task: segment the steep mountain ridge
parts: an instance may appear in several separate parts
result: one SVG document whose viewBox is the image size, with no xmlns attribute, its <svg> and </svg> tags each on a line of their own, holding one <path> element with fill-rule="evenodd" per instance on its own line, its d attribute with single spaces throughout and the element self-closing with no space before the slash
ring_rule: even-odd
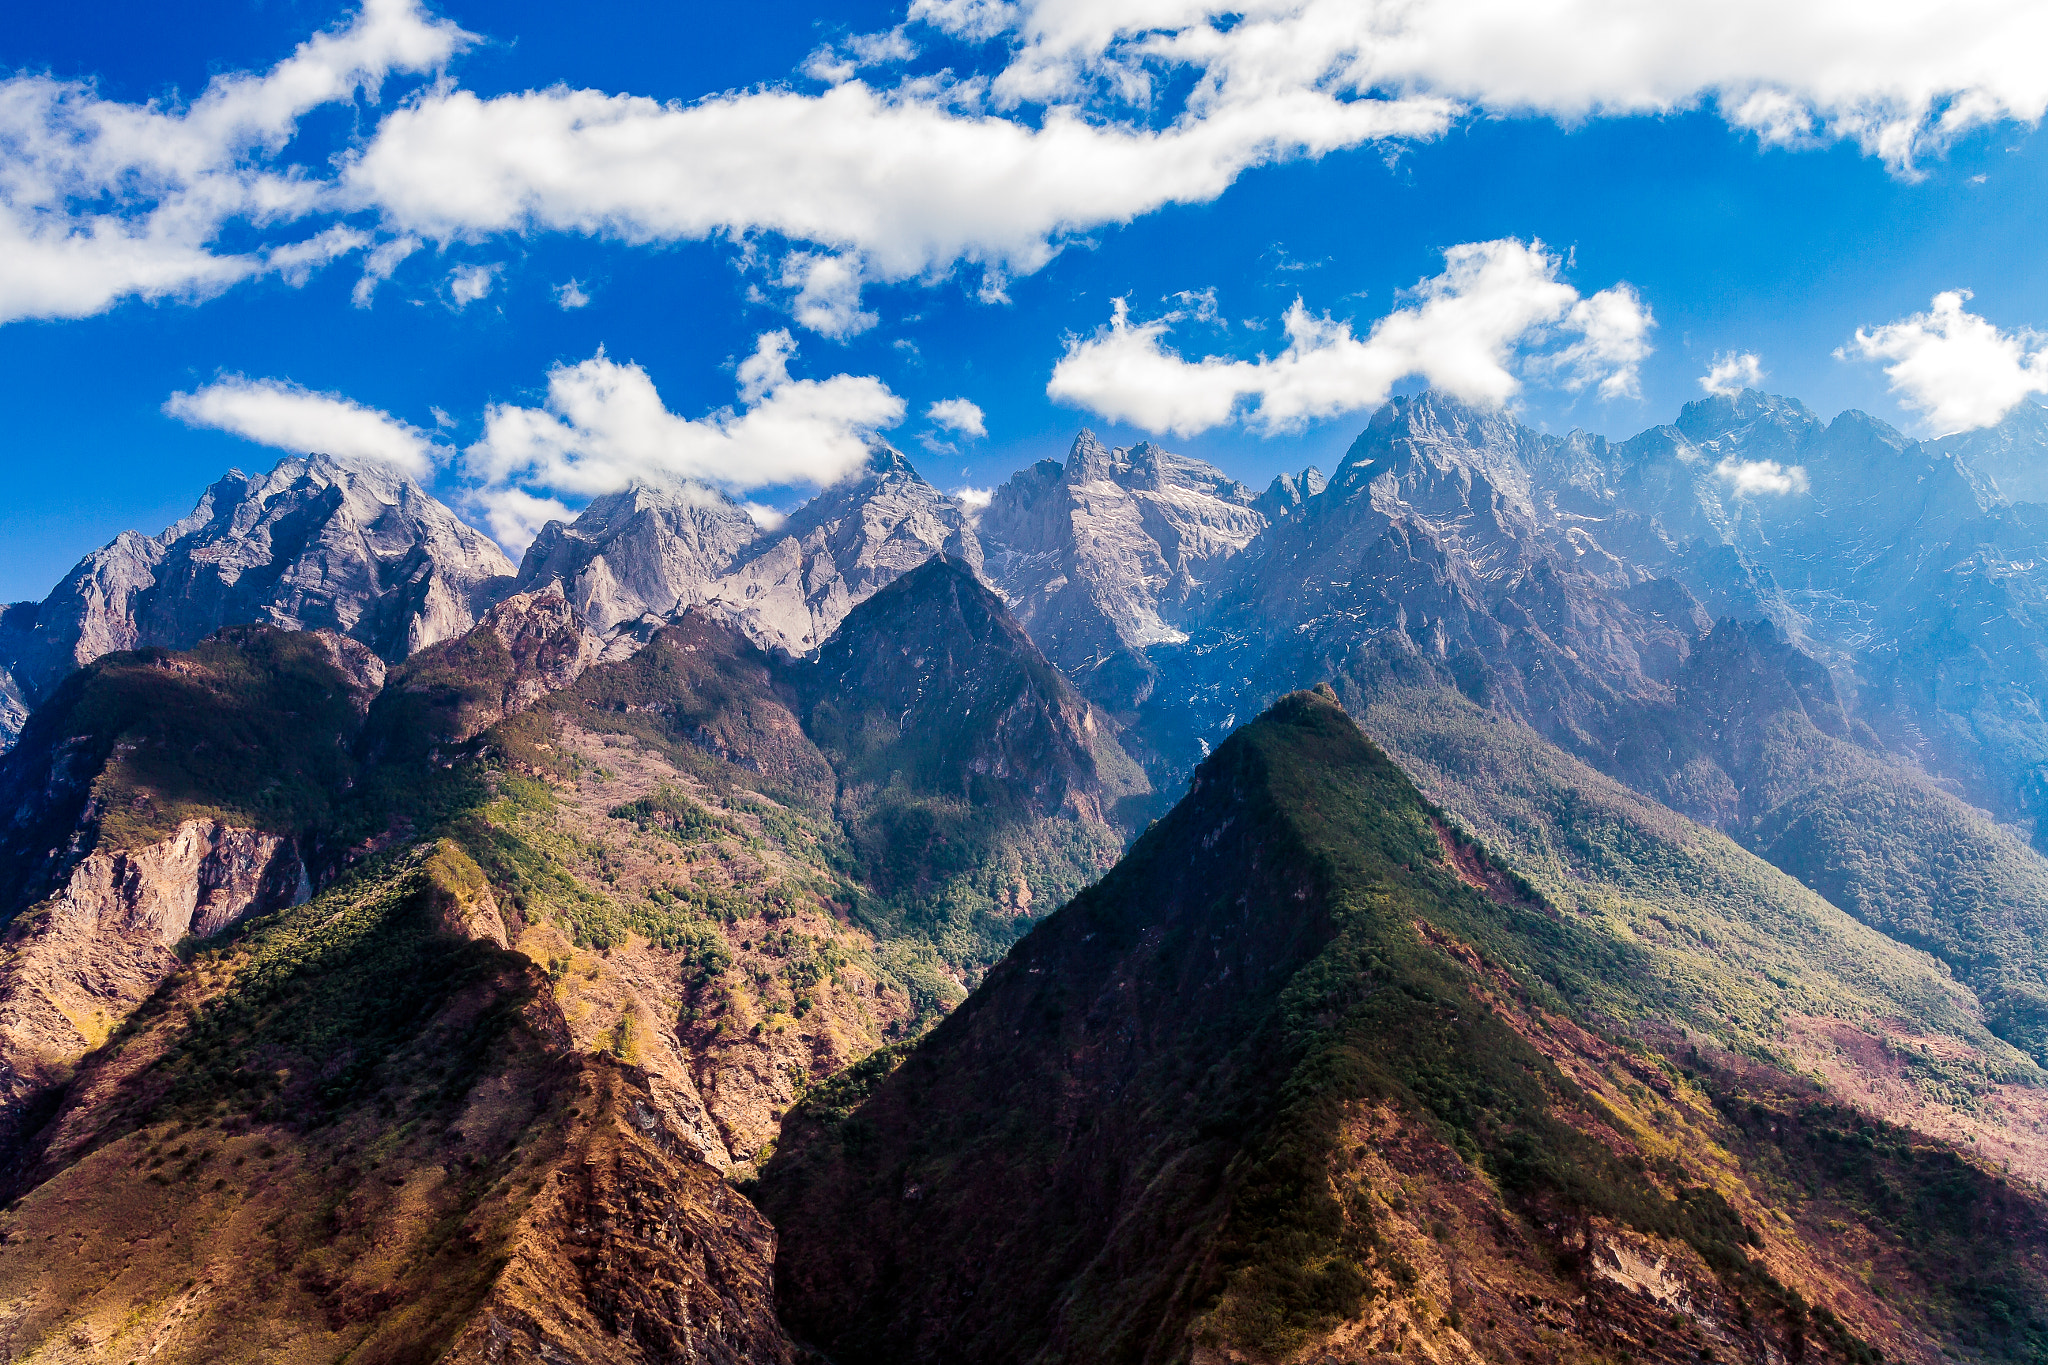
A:
<svg viewBox="0 0 2048 1365">
<path fill-rule="evenodd" d="M 951 557 L 979 572 L 982 552 L 963 506 L 925 481 L 898 450 L 878 442 L 866 466 L 849 479 L 822 491 L 790 516 L 777 530 L 758 538 L 736 562 L 708 599 L 717 611 L 759 643 L 801 656 L 824 644 L 851 610 L 896 578 L 939 554 Z"/>
<path fill-rule="evenodd" d="M 525 553 L 517 575 L 521 592 L 555 582 L 591 629 L 604 636 L 645 615 L 666 619 L 703 600 L 706 589 L 762 533 L 750 515 L 728 496 L 699 482 L 685 481 L 670 487 L 637 486 L 592 500 L 570 524 L 552 520 L 543 527 Z"/>
<path fill-rule="evenodd" d="M 152 646 L 187 648 L 224 626 L 258 623 L 293 630 L 331 630 L 360 642 L 388 662 L 467 630 L 510 582 L 514 568 L 495 545 L 410 481 L 372 463 L 314 456 L 287 458 L 263 476 L 233 471 L 206 491 L 192 513 L 154 538 L 127 531 L 80 562 L 42 603 L 10 606 L 0 627 L 0 664 L 10 679 L 4 690 L 32 707 L 77 668 L 109 652 Z M 0 716 L 11 740 L 19 720 Z"/>
<path fill-rule="evenodd" d="M 2020 1360 L 2048 1330 L 2037 1309 L 2048 1204 L 1945 1146 L 1865 1123 L 1882 1169 L 1816 1156 L 1842 1141 L 1844 1118 L 1797 1075 L 1746 1062 L 1661 1023 L 1655 997 L 1636 996 L 1637 1035 L 1596 1021 L 1662 974 L 1593 921 L 1564 915 L 1456 835 L 1328 698 L 1297 693 L 1233 736 L 1199 767 L 1187 797 L 1105 879 L 1034 930 L 963 1006 L 908 1052 L 883 1054 L 822 1088 L 791 1114 L 762 1193 L 779 1231 L 777 1292 L 791 1328 L 842 1362 L 1364 1360 L 1414 1352 L 1433 1359 L 1847 1360 L 1940 1358 L 1957 1344 Z M 1950 1215 L 1870 1208 L 1864 1181 L 1906 1180 L 1909 1210 L 1952 1191 Z M 1809 912 L 1854 938 L 1861 932 L 1815 900 Z M 2018 1315 L 1974 1307 L 1991 1287 Z M 1883 1295 L 1864 1278 L 1867 1256 L 1884 1266 Z M 1867 933 L 1865 948 L 1908 962 Z"/>
<path fill-rule="evenodd" d="M 732 1186 L 771 1151 L 779 1115 L 809 1084 L 937 1018 L 1030 922 L 1113 860 L 1121 840 L 1102 815 L 1143 774 L 965 565 L 939 560 L 898 579 L 851 612 L 829 659 L 769 654 L 699 607 L 612 660 L 556 583 L 503 600 L 467 635 L 425 648 L 387 673 L 353 641 L 252 627 L 226 632 L 193 651 L 111 654 L 70 680 L 0 766 L 8 790 L 56 794 L 20 832 L 16 924 L 0 979 L 0 1199 L 19 1196 L 0 1228 L 0 1259 L 20 1248 L 0 1290 L 0 1343 L 18 1359 L 60 1357 L 74 1343 L 200 1360 L 213 1350 L 319 1359 L 795 1360 L 768 1303 L 772 1231 Z M 899 885 L 869 831 L 884 806 L 898 826 L 934 821 L 918 875 Z M 815 712 L 844 687 L 887 702 L 909 731 L 820 724 Z M 943 643 L 944 670 L 897 663 L 906 621 Z M 194 1255 L 209 1268 L 166 1310 L 164 1278 Z M 80 893 L 80 878 L 130 888 L 113 908 Z M 50 1239 L 86 1208 L 107 1236 Z M 98 1269 L 117 1253 L 131 1269 L 111 1280 Z M 252 794 L 249 771 L 287 778 Z"/>
</svg>

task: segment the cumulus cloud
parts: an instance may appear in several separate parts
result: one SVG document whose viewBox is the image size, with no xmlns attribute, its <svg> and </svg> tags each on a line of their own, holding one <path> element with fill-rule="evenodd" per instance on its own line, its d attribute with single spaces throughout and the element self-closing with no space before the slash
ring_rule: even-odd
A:
<svg viewBox="0 0 2048 1365">
<path fill-rule="evenodd" d="M 390 73 L 434 71 L 470 39 L 454 24 L 428 18 L 413 0 L 368 0 L 346 26 L 314 36 L 266 73 L 233 72 L 216 76 L 189 105 L 171 101 L 134 104 L 104 99 L 90 83 L 24 73 L 0 82 L 0 320 L 89 317 L 126 297 L 204 299 L 255 276 L 276 273 L 301 281 L 308 270 L 372 240 L 359 230 L 333 228 L 306 238 L 288 226 L 328 207 L 332 183 L 278 162 L 305 113 L 378 87 Z M 267 240 L 240 252 L 219 249 L 222 227 L 239 219 L 266 229 Z"/>
<path fill-rule="evenodd" d="M 558 308 L 564 311 L 570 311 L 586 307 L 591 301 L 590 297 L 578 280 L 573 278 L 551 290 Z"/>
<path fill-rule="evenodd" d="M 192 426 L 223 430 L 260 444 L 298 454 L 322 454 L 377 463 L 417 480 L 429 476 L 438 457 L 446 453 L 427 433 L 386 413 L 332 393 L 317 393 L 287 382 L 231 376 L 193 392 L 175 392 L 164 405 L 164 412 Z"/>
<path fill-rule="evenodd" d="M 794 252 L 785 259 L 779 281 L 783 288 L 794 292 L 789 311 L 799 325 L 832 339 L 844 339 L 868 330 L 880 320 L 877 314 L 861 310 L 862 263 L 854 256 Z"/>
<path fill-rule="evenodd" d="M 473 497 L 502 543 L 522 546 L 529 538 L 535 498 L 587 497 L 620 490 L 635 482 L 676 485 L 695 480 L 735 495 L 759 489 L 834 484 L 863 463 L 875 434 L 902 421 L 906 405 L 877 378 L 839 374 L 823 380 L 794 379 L 787 368 L 796 346 L 787 330 L 761 335 L 755 351 L 737 367 L 739 404 L 694 419 L 669 412 L 650 376 L 638 364 L 616 362 L 601 352 L 587 361 L 550 370 L 544 407 L 494 405 L 486 411 L 484 437 L 464 451 L 463 470 L 482 485 Z"/>
<path fill-rule="evenodd" d="M 1781 496 L 1806 493 L 1809 487 L 1808 475 L 1803 466 L 1786 466 L 1774 460 L 1739 460 L 1728 456 L 1715 465 L 1714 472 L 1738 496 Z"/>
<path fill-rule="evenodd" d="M 2048 337 L 2025 327 L 2009 333 L 1963 307 L 1971 291 L 1959 290 L 1936 294 L 1928 311 L 1874 328 L 1857 330 L 1853 343 L 1837 352 L 1838 357 L 1890 361 L 1884 368 L 1892 389 L 1906 406 L 1922 413 L 1929 428 L 1942 433 L 1994 425 L 2031 394 L 2048 393 Z"/>
<path fill-rule="evenodd" d="M 1095 120 L 1077 106 L 1048 109 L 1037 125 L 959 106 L 949 90 L 914 83 L 886 92 L 854 79 L 815 96 L 778 88 L 716 96 L 688 106 L 564 87 L 486 99 L 464 90 L 437 91 L 393 113 L 343 175 L 349 193 L 401 229 L 442 241 L 488 233 L 545 230 L 608 235 L 647 244 L 762 231 L 861 261 L 863 278 L 885 283 L 945 272 L 960 263 L 984 265 L 1005 278 L 1036 271 L 1072 236 L 1177 203 L 1207 202 L 1251 165 L 1384 139 L 1433 136 L 1445 128 L 1451 109 L 1436 99 L 1345 101 L 1317 92 L 1179 119 L 1163 129 Z"/>
<path fill-rule="evenodd" d="M 982 514 L 992 502 L 994 489 L 968 485 L 953 489 L 951 495 L 963 508 L 971 524 L 977 522 Z"/>
<path fill-rule="evenodd" d="M 448 278 L 448 291 L 451 304 L 458 311 L 462 311 L 470 304 L 486 297 L 491 293 L 502 266 L 498 264 L 484 265 L 465 265 L 454 267 Z"/>
<path fill-rule="evenodd" d="M 267 272 L 296 278 L 333 254 L 413 238 L 441 243 L 556 231 L 647 244 L 734 237 L 784 262 L 785 298 L 799 324 L 839 337 L 873 324 L 858 300 L 864 285 L 948 279 L 964 267 L 988 303 L 1074 241 L 1170 205 L 1212 201 L 1252 167 L 1439 136 L 1463 117 L 1530 114 L 1564 121 L 1705 107 L 1774 147 L 1851 141 L 1904 176 L 1969 130 L 2000 122 L 2036 123 L 2048 107 L 2048 9 L 2030 0 L 1956 0 L 1941 6 L 1892 0 L 1683 0 L 1623 5 L 1598 0 L 914 0 L 910 28 L 847 38 L 810 63 L 831 89 L 765 85 L 682 103 L 562 86 L 484 98 L 443 77 L 410 90 L 339 160 L 294 140 L 306 112 L 377 91 L 392 75 L 439 72 L 472 38 L 411 0 L 366 0 L 361 13 L 264 73 L 223 73 L 189 104 L 110 102 L 87 83 L 23 74 L 0 82 L 0 318 L 88 316 L 125 297 L 200 299 Z M 920 32 L 988 45 L 986 70 L 875 74 L 915 57 Z M 401 257 L 371 255 L 356 296 L 365 306 Z M 1587 318 L 1587 336 L 1631 313 L 1615 298 L 1609 318 Z M 353 237 L 305 230 L 310 219 L 348 224 Z M 1588 343 L 1596 369 L 1612 341 Z"/>
<path fill-rule="evenodd" d="M 1046 392 L 1055 399 L 1149 431 L 1189 435 L 1243 416 L 1250 425 L 1268 432 L 1296 430 L 1308 422 L 1380 404 L 1400 381 L 1413 375 L 1468 402 L 1501 405 L 1518 392 L 1524 372 L 1551 379 L 1572 392 L 1589 387 L 1610 398 L 1635 393 L 1638 367 L 1649 351 L 1650 312 L 1630 287 L 1620 283 L 1587 298 L 1558 276 L 1563 263 L 1540 243 L 1505 240 L 1456 246 L 1446 252 L 1446 270 L 1411 290 L 1412 303 L 1379 319 L 1363 339 L 1346 323 L 1312 315 L 1298 299 L 1282 320 L 1289 344 L 1281 354 L 1252 361 L 1214 356 L 1190 362 L 1163 344 L 1171 321 L 1133 322 L 1124 300 L 1116 301 L 1110 325 L 1091 337 L 1072 341 L 1054 370 Z"/>
<path fill-rule="evenodd" d="M 933 401 L 926 410 L 926 418 L 936 425 L 974 439 L 986 437 L 985 413 L 977 404 L 964 397 Z"/>
<path fill-rule="evenodd" d="M 1705 105 L 1769 145 L 1798 146 L 1847 139 L 1903 174 L 1968 130 L 1998 121 L 2036 122 L 2048 106 L 2048 77 L 2034 57 L 2048 42 L 2048 13 L 2026 0 L 1961 0 L 1944 7 L 1890 0 L 1818 0 L 1790 7 L 1767 0 L 1680 0 L 1618 6 L 1609 0 L 1231 0 L 1026 0 L 1012 5 L 960 0 L 918 0 L 912 17 L 972 41 L 1008 35 L 1014 47 L 992 90 L 1000 103 L 1053 102 L 1100 90 L 1138 102 L 1155 97 L 1170 73 L 1195 72 L 1194 105 L 1230 105 L 1303 90 L 1443 99 L 1490 114 L 1540 114 L 1568 122 L 1599 115 L 1657 114 Z"/>
<path fill-rule="evenodd" d="M 1714 357 L 1707 373 L 1699 378 L 1699 385 L 1709 394 L 1733 396 L 1746 388 L 1753 389 L 1760 388 L 1766 378 L 1759 357 L 1753 353 L 1721 353 Z"/>
</svg>

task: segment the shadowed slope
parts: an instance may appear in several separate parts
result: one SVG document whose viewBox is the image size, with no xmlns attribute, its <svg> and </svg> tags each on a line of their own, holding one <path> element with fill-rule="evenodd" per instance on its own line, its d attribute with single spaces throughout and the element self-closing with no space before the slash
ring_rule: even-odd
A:
<svg viewBox="0 0 2048 1365">
<path fill-rule="evenodd" d="M 1411 1340 L 1437 1359 L 1535 1352 L 1543 1359 L 1868 1359 L 1859 1336 L 1924 1359 L 1942 1336 L 1866 1290 L 1842 1236 L 1811 1236 L 1824 1217 L 1852 1217 L 1887 1257 L 1920 1256 L 1892 1283 L 1907 1301 L 1953 1308 L 1945 1278 L 1970 1263 L 2009 1296 L 2039 1292 L 2044 1220 L 2039 1204 L 1938 1148 L 1905 1147 L 1906 1211 L 1860 1209 L 1845 1172 L 1812 1161 L 1842 1125 L 1800 1079 L 1679 1048 L 1687 1071 L 1635 1043 L 1589 1031 L 1575 1002 L 1626 999 L 1656 966 L 1598 923 L 1559 913 L 1444 830 L 1440 818 L 1330 700 L 1295 693 L 1234 736 L 1198 769 L 1189 795 L 1109 875 L 1029 935 L 955 1014 L 901 1059 L 885 1053 L 824 1087 L 790 1117 L 762 1193 L 781 1235 L 777 1289 L 789 1324 L 843 1362 L 1161 1361 L 1369 1356 Z M 1964 1307 L 1947 1339 L 1997 1340 L 2023 1358 L 2036 1325 L 1998 1338 L 2000 1319 Z M 1920 1239 L 1916 1219 L 1947 1172 L 1965 1215 Z M 1804 1198 L 1780 1183 L 1797 1169 Z"/>
</svg>

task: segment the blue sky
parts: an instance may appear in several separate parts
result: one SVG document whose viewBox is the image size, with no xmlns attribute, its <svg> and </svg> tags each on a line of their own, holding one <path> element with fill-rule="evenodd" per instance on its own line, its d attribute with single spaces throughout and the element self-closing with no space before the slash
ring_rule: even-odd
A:
<svg viewBox="0 0 2048 1365">
<path fill-rule="evenodd" d="M 1311 119 L 1343 119 L 1370 96 L 1427 130 L 1226 163 L 1220 192 L 1129 211 L 1110 182 L 1101 219 L 1056 228 L 1036 264 L 1026 196 L 989 219 L 910 182 L 905 207 L 873 231 L 790 227 L 774 133 L 735 115 L 748 201 L 769 205 L 753 228 L 704 234 L 690 205 L 596 209 L 597 230 L 531 220 L 581 213 L 573 187 L 509 228 L 431 182 L 289 213 L 225 212 L 195 239 L 206 258 L 243 257 L 334 229 L 364 241 L 292 283 L 272 272 L 223 287 L 38 305 L 37 281 L 1 283 L 0 392 L 7 418 L 0 599 L 39 598 L 78 557 L 127 527 L 158 531 L 228 466 L 265 467 L 282 453 L 233 434 L 233 404 L 170 416 L 166 400 L 246 379 L 348 399 L 424 440 L 427 482 L 482 523 L 496 487 L 573 507 L 608 478 L 667 459 L 757 502 L 788 507 L 844 462 L 804 454 L 781 483 L 763 483 L 763 442 L 853 437 L 898 399 L 904 416 L 884 431 L 941 487 L 987 486 L 1034 459 L 1060 455 L 1081 424 L 1122 442 L 1148 434 L 1116 413 L 1149 413 L 1161 440 L 1255 484 L 1313 461 L 1330 469 L 1365 420 L 1382 375 L 1431 349 L 1337 345 L 1326 328 L 1348 322 L 1354 344 L 1395 309 L 1439 328 L 1413 291 L 1461 244 L 1517 242 L 1515 295 L 1545 319 L 1502 342 L 1498 372 L 1407 370 L 1390 383 L 1509 381 L 1507 400 L 1532 424 L 1625 435 L 1673 416 L 1718 354 L 1755 353 L 1769 382 L 1826 413 L 1859 406 L 1915 431 L 1980 418 L 2048 376 L 2029 326 L 2048 326 L 2048 273 L 2038 241 L 2048 177 L 2029 77 L 1952 61 L 1908 33 L 1813 86 L 1736 44 L 1720 69 L 1678 70 L 1649 43 L 1641 95 L 1597 85 L 1532 89 L 1522 75 L 1425 56 L 1412 72 L 1355 90 L 1318 75 Z M 644 6 L 435 5 L 403 23 L 451 20 L 477 40 L 430 67 L 481 103 L 551 88 L 695 104 L 725 91 L 748 118 L 774 93 L 814 103 L 829 94 L 853 37 L 895 31 L 903 6 Z M 918 53 L 853 77 L 940 122 L 1005 119 L 1032 131 L 1065 109 L 1097 129 L 1155 132 L 1270 114 L 1270 101 L 1196 86 L 1221 68 L 1134 51 L 1131 32 L 1075 49 L 1034 9 L 931 0 L 897 45 Z M 14 15 L 0 37 L 0 65 L 27 78 L 90 82 L 94 100 L 178 111 L 217 76 L 268 70 L 313 35 L 351 23 L 350 5 L 242 3 L 79 4 Z M 814 392 L 756 379 L 754 403 L 807 402 L 805 426 L 742 429 L 542 422 L 549 463 L 483 420 L 492 405 L 541 420 L 551 366 L 638 364 L 678 422 L 742 402 L 740 364 L 778 329 L 789 333 L 788 376 L 829 386 Z M 301 183 L 337 179 L 397 112 L 435 103 L 432 70 L 386 74 L 379 101 L 331 100 L 302 113 L 282 143 L 226 157 L 230 178 L 296 165 Z M 74 234 L 96 212 L 130 223 L 159 200 L 91 184 L 38 203 L 17 176 L 5 189 L 20 220 Z M 1254 358 L 1285 348 L 1281 317 L 1297 298 L 1319 320 L 1343 396 Z M 868 279 L 832 322 L 805 327 L 791 261 L 862 260 Z M 1937 292 L 1961 289 L 1971 334 L 1910 322 L 1877 358 L 1836 358 L 1857 332 L 1925 314 Z M 1655 323 L 1618 340 L 1574 322 L 1570 305 L 1600 297 Z M 1761 88 L 1804 103 L 1810 130 L 1794 141 L 1737 101 Z M 429 238 L 357 307 L 365 253 L 408 233 Z M 1117 298 L 1136 324 L 1177 316 L 1153 341 L 1097 352 Z M 985 436 L 944 431 L 922 417 L 930 403 L 958 397 L 982 410 Z M 1868 128 L 1871 103 L 1888 100 L 1892 126 L 1917 130 L 1910 170 Z M 1948 136 L 1937 125 L 1965 90 L 1989 91 L 1995 109 Z M 1193 4 L 1182 37 L 1245 31 Z M 19 124 L 0 127 L 0 165 L 33 161 Z M 489 292 L 456 308 L 454 271 L 484 269 Z M 1067 403 L 1047 395 L 1055 365 L 1079 344 Z M 661 183 L 662 165 L 631 163 L 616 183 Z M 1116 95 L 1133 70 L 1151 78 L 1148 100 Z M 982 300 L 991 258 L 1007 301 Z M 930 219 L 952 236 L 904 246 Z M 588 303 L 564 310 L 559 290 L 573 279 Z M 859 152 L 892 155 L 883 125 Z M 1007 105 L 1003 81 L 1040 83 Z"/>
</svg>

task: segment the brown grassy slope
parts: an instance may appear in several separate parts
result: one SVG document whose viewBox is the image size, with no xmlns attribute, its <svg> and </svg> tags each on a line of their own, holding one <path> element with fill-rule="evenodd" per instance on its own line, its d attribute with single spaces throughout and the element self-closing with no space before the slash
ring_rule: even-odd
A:
<svg viewBox="0 0 2048 1365">
<path fill-rule="evenodd" d="M 448 844 L 368 869 L 309 904 L 257 924 L 243 940 L 205 954 L 87 1065 L 39 1146 L 0 1225 L 0 1340 L 15 1360 L 428 1361 L 463 1343 L 522 1342 L 558 1361 L 631 1362 L 673 1359 L 687 1341 L 708 1360 L 789 1359 L 767 1301 L 768 1228 L 660 1119 L 646 1072 L 575 1052 L 538 968 L 490 942 L 496 914 L 476 867 Z M 484 940 L 449 933 L 464 924 Z"/>
<path fill-rule="evenodd" d="M 2048 1215 L 2038 1197 L 1967 1157 L 1841 1108 L 1809 1083 L 1675 1028 L 1663 962 L 1583 916 L 1472 884 L 1446 856 L 1431 809 L 1332 703 L 1296 694 L 1217 750 L 1182 803 L 1101 883 L 1036 929 L 963 1007 L 890 1069 L 887 1054 L 834 1081 L 794 1112 L 762 1188 L 781 1235 L 777 1287 L 789 1324 L 841 1361 L 1365 1361 L 1392 1349 L 1436 1359 L 1864 1361 L 1873 1350 L 1933 1362 L 1946 1347 L 2023 1360 L 2042 1345 Z M 1863 977 L 1940 980 L 1920 959 L 1878 943 Z"/>
</svg>

